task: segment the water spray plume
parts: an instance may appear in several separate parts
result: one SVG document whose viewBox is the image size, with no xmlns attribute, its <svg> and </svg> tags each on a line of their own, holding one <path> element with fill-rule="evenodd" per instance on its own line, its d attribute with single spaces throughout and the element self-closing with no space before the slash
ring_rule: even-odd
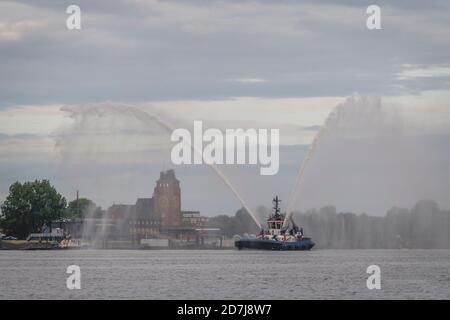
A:
<svg viewBox="0 0 450 320">
<path fill-rule="evenodd" d="M 86 112 L 102 115 L 112 110 L 124 114 L 122 113 L 130 114 L 137 119 L 145 123 L 155 122 L 170 134 L 176 129 L 175 127 L 160 117 L 156 115 L 143 110 L 136 107 L 127 105 L 113 106 L 107 105 L 109 106 L 100 105 L 102 106 L 95 106 L 86 108 Z M 258 227 L 261 228 L 261 225 L 254 213 L 247 204 L 246 202 L 240 195 L 224 173 L 214 164 L 207 164 L 213 171 L 231 191 L 250 215 Z M 196 147 L 188 142 L 186 142 L 192 150 L 203 157 L 202 151 L 197 149 Z M 74 110 L 65 106 L 62 110 L 65 111 L 74 112 Z"/>
<path fill-rule="evenodd" d="M 207 164 L 213 171 L 226 185 L 232 192 L 250 215 L 259 228 L 263 228 L 253 212 L 250 208 L 246 203 L 246 202 L 240 195 L 223 172 L 219 169 L 217 165 L 213 164 Z M 175 129 L 175 128 L 163 120 L 159 118 L 155 115 L 141 111 L 143 112 L 163 126 L 171 134 Z M 193 145 L 188 142 L 189 147 L 193 150 L 203 158 L 203 152 L 197 148 Z"/>
<path fill-rule="evenodd" d="M 310 146 L 297 174 L 294 184 L 289 196 L 286 209 L 286 215 L 285 219 L 283 223 L 283 228 L 287 227 L 291 218 L 293 214 L 293 208 L 295 204 L 295 197 L 296 195 L 306 168 L 317 147 L 318 144 L 325 131 L 326 131 L 331 119 L 334 115 L 334 109 L 327 118 L 323 126 L 321 126 L 318 132 L 315 136 L 311 145 Z"/>
<path fill-rule="evenodd" d="M 347 99 L 344 103 L 337 105 L 330 113 L 314 138 L 302 163 L 295 180 L 294 185 L 291 191 L 286 209 L 287 213 L 286 218 L 282 226 L 286 228 L 289 222 L 292 217 L 297 193 L 302 182 L 305 171 L 311 159 L 314 155 L 318 147 L 326 132 L 330 132 L 334 130 L 334 126 L 341 126 L 342 117 L 353 115 L 360 121 L 364 118 L 356 112 L 366 112 L 366 109 L 361 106 L 373 105 L 376 110 L 379 110 L 381 103 L 380 98 L 372 97 L 361 97 L 356 94 Z M 372 133 L 373 128 L 364 128 L 366 132 L 369 131 L 368 134 Z M 348 106 L 357 107 L 357 109 L 351 109 L 349 114 Z M 376 115 L 372 115 L 372 117 L 376 117 Z"/>
</svg>

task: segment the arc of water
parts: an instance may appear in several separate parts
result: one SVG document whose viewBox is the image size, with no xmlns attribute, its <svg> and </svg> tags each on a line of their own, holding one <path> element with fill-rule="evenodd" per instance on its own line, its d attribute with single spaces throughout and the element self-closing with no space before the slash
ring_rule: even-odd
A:
<svg viewBox="0 0 450 320">
<path fill-rule="evenodd" d="M 287 227 L 292 216 L 293 215 L 294 199 L 301 182 L 305 169 L 316 149 L 319 141 L 321 137 L 327 129 L 329 123 L 332 116 L 334 113 L 332 111 L 325 121 L 324 125 L 320 128 L 308 150 L 306 155 L 301 165 L 295 180 L 294 185 L 290 193 L 286 209 L 287 214 L 283 223 L 283 228 Z"/>
<path fill-rule="evenodd" d="M 246 202 L 239 194 L 232 184 L 222 171 L 219 169 L 217 165 L 213 164 L 207 164 L 213 171 L 225 184 L 232 192 L 242 205 L 247 211 L 250 215 L 258 227 L 258 228 L 262 228 L 261 224 L 258 220 L 255 215 Z M 137 110 L 144 117 L 148 117 L 159 124 L 170 134 L 176 129 L 171 125 L 162 119 L 155 115 L 149 113 L 140 109 L 132 107 L 128 107 L 130 111 Z M 192 144 L 188 143 L 189 147 L 197 153 L 203 157 L 203 153 L 199 150 Z"/>
</svg>

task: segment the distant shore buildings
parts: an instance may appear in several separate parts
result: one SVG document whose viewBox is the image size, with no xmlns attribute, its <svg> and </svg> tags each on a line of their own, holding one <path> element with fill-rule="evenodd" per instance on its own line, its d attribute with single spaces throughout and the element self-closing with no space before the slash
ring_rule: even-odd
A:
<svg viewBox="0 0 450 320">
<path fill-rule="evenodd" d="M 160 177 L 157 181 L 152 198 L 138 198 L 134 205 L 115 204 L 107 210 L 106 215 L 113 220 L 125 222 L 122 225 L 123 230 L 118 233 L 124 234 L 128 234 L 134 242 L 138 242 L 143 238 L 159 237 L 161 233 L 166 233 L 170 231 L 179 229 L 182 225 L 181 200 L 181 195 L 180 182 L 176 179 L 174 170 L 170 170 L 160 173 Z"/>
<path fill-rule="evenodd" d="M 200 245 L 212 240 L 221 246 L 223 238 L 219 229 L 206 229 L 208 218 L 201 215 L 199 211 L 181 211 L 181 194 L 180 181 L 176 178 L 174 170 L 162 171 L 154 189 L 152 197 L 148 198 L 138 198 L 134 204 L 114 204 L 105 211 L 102 217 L 86 217 L 82 219 L 74 219 L 54 222 L 52 226 L 62 228 L 73 238 L 82 238 L 88 241 L 100 243 L 109 242 L 122 242 L 125 247 L 129 244 L 139 245 L 143 243 L 152 243 L 147 239 L 167 239 L 174 243 L 190 243 Z M 154 243 L 162 243 L 155 240 Z"/>
</svg>

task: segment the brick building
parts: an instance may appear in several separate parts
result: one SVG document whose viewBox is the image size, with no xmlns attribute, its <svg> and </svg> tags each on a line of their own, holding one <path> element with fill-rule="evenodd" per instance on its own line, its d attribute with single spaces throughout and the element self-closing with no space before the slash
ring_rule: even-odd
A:
<svg viewBox="0 0 450 320">
<path fill-rule="evenodd" d="M 161 173 L 156 183 L 152 198 L 138 198 L 134 205 L 115 204 L 107 210 L 107 217 L 117 222 L 115 230 L 116 238 L 119 233 L 122 239 L 130 239 L 134 242 L 139 243 L 141 239 L 156 238 L 160 237 L 161 233 L 168 234 L 176 234 L 178 229 L 182 228 L 181 197 L 180 182 L 176 179 L 174 170 L 169 170 Z"/>
<path fill-rule="evenodd" d="M 181 198 L 180 184 L 175 175 L 174 170 L 168 170 L 168 171 L 160 173 L 160 177 L 156 184 L 153 195 L 154 212 L 161 218 L 161 228 L 172 228 L 181 227 L 182 222 L 181 207 Z"/>
<path fill-rule="evenodd" d="M 202 216 L 199 211 L 183 211 L 181 212 L 183 219 L 183 225 L 187 227 L 201 228 L 205 228 L 206 227 L 209 220 L 208 217 Z"/>
<path fill-rule="evenodd" d="M 138 198 L 134 204 L 115 204 L 108 208 L 102 217 L 78 219 L 71 219 L 67 221 L 56 221 L 54 226 L 62 228 L 74 238 L 83 238 L 89 240 L 101 238 L 105 240 L 132 242 L 137 245 L 144 239 L 166 238 L 179 240 L 196 237 L 196 228 L 203 228 L 206 224 L 207 218 L 201 216 L 199 211 L 181 211 L 181 197 L 180 182 L 176 178 L 174 170 L 169 170 L 160 173 L 160 177 L 157 181 L 151 198 Z"/>
</svg>

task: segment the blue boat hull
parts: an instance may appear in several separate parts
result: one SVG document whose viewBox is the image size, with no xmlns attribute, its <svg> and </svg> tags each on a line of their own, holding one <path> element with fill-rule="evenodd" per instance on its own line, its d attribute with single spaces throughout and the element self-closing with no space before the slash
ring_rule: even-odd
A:
<svg viewBox="0 0 450 320">
<path fill-rule="evenodd" d="M 271 250 L 275 251 L 294 250 L 311 250 L 315 243 L 311 239 L 308 238 L 296 241 L 289 242 L 291 241 L 282 242 L 284 241 L 265 240 L 259 239 L 240 239 L 235 241 L 235 245 L 239 250 L 244 249 L 250 249 Z"/>
</svg>

